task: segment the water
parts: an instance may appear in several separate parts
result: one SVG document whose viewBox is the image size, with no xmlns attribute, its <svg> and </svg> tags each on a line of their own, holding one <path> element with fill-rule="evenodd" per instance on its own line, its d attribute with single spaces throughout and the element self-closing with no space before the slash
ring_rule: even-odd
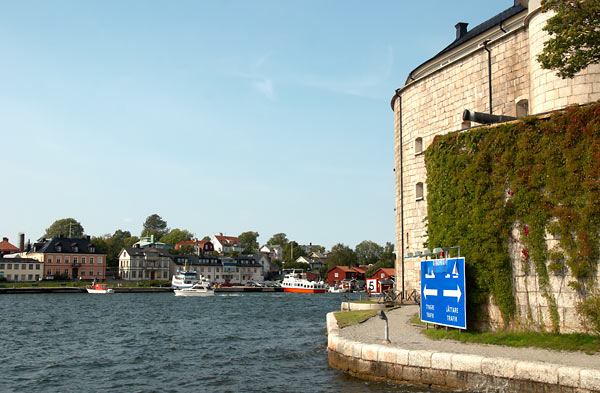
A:
<svg viewBox="0 0 600 393">
<path fill-rule="evenodd" d="M 99 295 L 76 294 L 0 295 L 0 344 L 0 392 L 8 392 L 220 392 L 430 392 L 421 388 L 404 387 L 383 383 L 367 382 L 350 377 L 328 366 L 325 313 L 339 308 L 344 295 L 330 294 L 321 295 L 276 293 L 218 295 L 213 297 L 175 297 L 172 293 Z"/>
</svg>

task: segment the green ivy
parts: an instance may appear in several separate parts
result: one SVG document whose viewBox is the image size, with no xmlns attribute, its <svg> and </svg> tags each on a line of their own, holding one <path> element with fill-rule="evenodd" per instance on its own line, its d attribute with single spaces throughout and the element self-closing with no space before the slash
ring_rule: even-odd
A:
<svg viewBox="0 0 600 393">
<path fill-rule="evenodd" d="M 428 248 L 459 245 L 466 259 L 469 310 L 479 318 L 490 294 L 501 311 L 506 324 L 514 318 L 515 307 L 510 250 L 512 228 L 516 225 L 520 228 L 522 262 L 525 272 L 529 275 L 529 265 L 533 266 L 538 277 L 539 289 L 548 302 L 553 331 L 557 331 L 560 323 L 556 302 L 550 292 L 549 274 L 565 274 L 567 267 L 577 280 L 572 286 L 580 291 L 590 290 L 600 254 L 600 102 L 586 107 L 573 106 L 546 119 L 529 117 L 514 123 L 474 129 L 436 137 L 426 152 L 428 203 Z M 552 250 L 547 249 L 546 232 L 558 238 L 560 247 Z"/>
</svg>

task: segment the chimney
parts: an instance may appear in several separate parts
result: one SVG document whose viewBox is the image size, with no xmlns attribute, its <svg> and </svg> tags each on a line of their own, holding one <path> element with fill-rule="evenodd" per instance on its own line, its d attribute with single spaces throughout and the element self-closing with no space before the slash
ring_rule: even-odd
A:
<svg viewBox="0 0 600 393">
<path fill-rule="evenodd" d="M 3 237 L 3 242 L 8 242 L 8 238 L 7 237 Z"/>
<path fill-rule="evenodd" d="M 21 252 L 24 252 L 25 250 L 25 234 L 23 233 L 19 233 L 19 247 Z"/>
<path fill-rule="evenodd" d="M 467 27 L 468 23 L 460 22 L 455 25 L 456 31 L 456 40 L 457 40 L 463 37 L 467 32 Z"/>
</svg>

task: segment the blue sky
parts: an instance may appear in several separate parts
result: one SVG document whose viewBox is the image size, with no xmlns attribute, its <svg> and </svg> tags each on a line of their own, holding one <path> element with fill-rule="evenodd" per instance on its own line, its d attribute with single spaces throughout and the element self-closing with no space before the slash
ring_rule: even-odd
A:
<svg viewBox="0 0 600 393">
<path fill-rule="evenodd" d="M 300 1 L 72 1 L 8 1 L 0 3 L 0 165 L 4 189 L 0 198 L 0 233 L 16 245 L 19 231 L 35 241 L 54 220 L 71 216 L 81 222 L 88 234 L 96 236 L 124 229 L 138 236 L 146 217 L 157 212 L 172 228 L 188 229 L 199 237 L 220 232 L 233 236 L 250 230 L 259 232 L 261 245 L 275 233 L 285 232 L 290 240 L 330 246 L 340 242 L 353 247 L 362 240 L 395 241 L 393 150 L 393 113 L 388 105 L 395 89 L 403 85 L 409 72 L 454 40 L 456 22 L 469 22 L 469 29 L 509 7 L 513 1 Z"/>
</svg>

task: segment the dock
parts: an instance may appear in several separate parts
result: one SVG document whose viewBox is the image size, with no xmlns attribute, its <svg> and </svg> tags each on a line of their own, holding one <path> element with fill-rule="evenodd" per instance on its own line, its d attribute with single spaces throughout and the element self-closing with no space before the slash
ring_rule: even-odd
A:
<svg viewBox="0 0 600 393">
<path fill-rule="evenodd" d="M 56 287 L 26 287 L 4 288 L 0 287 L 0 294 L 37 294 L 60 293 L 87 293 L 86 288 L 84 287 L 76 287 L 58 286 Z M 215 293 L 265 292 L 269 293 L 278 292 L 283 292 L 283 288 L 279 287 L 255 287 L 233 286 L 231 287 L 225 287 L 215 288 Z M 170 287 L 113 287 L 114 293 L 158 293 L 171 292 L 174 290 Z"/>
</svg>

